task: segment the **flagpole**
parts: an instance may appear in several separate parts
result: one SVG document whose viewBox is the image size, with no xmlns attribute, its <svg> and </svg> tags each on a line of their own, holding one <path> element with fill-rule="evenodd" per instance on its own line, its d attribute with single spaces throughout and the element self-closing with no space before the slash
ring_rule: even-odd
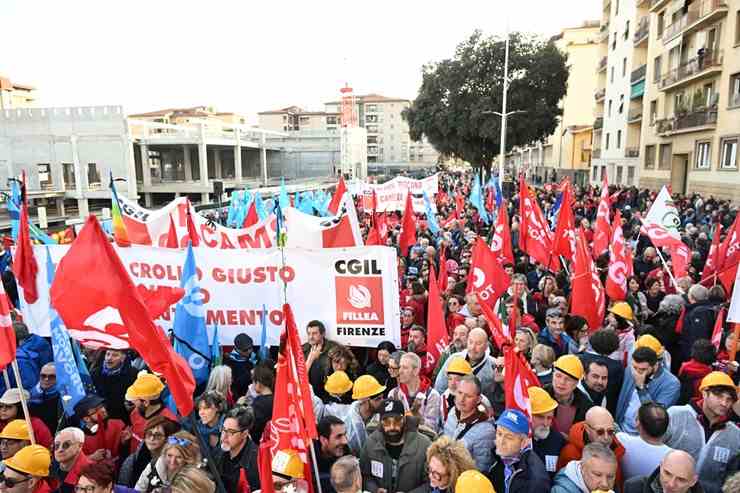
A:
<svg viewBox="0 0 740 493">
<path fill-rule="evenodd" d="M 322 490 L 317 462 L 315 451 L 315 447 L 310 442 L 309 447 L 311 451 L 312 462 L 316 481 L 315 482 L 318 489 L 318 493 L 323 493 Z"/>
<path fill-rule="evenodd" d="M 562 263 L 563 267 L 566 272 L 566 273 L 570 278 L 570 273 L 567 266 L 567 262 L 566 261 L 562 255 L 559 255 L 559 257 Z"/>
<path fill-rule="evenodd" d="M 667 272 L 674 286 L 679 293 L 684 294 L 684 293 L 683 289 L 679 287 L 671 271 L 668 267 L 664 258 L 661 253 L 661 249 L 656 247 L 656 251 L 662 263 L 664 268 Z"/>
<path fill-rule="evenodd" d="M 32 445 L 36 445 L 34 430 L 33 430 L 27 403 L 24 393 L 25 392 L 22 385 L 21 375 L 20 371 L 18 367 L 17 359 L 13 359 L 12 363 L 12 367 L 15 375 L 16 381 L 16 386 L 18 389 L 22 408 L 29 433 L 29 438 Z"/>
<path fill-rule="evenodd" d="M 6 367 L 3 371 L 3 375 L 6 388 L 6 389 L 10 389 L 11 388 L 8 373 L 8 371 Z"/>
</svg>

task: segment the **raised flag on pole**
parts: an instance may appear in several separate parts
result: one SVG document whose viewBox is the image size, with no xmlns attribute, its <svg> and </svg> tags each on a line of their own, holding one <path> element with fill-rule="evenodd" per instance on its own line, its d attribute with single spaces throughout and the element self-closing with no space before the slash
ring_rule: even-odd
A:
<svg viewBox="0 0 740 493">
<path fill-rule="evenodd" d="M 110 175 L 111 205 L 111 213 L 113 236 L 118 246 L 125 247 L 131 246 L 131 244 L 121 211 L 120 203 L 115 186 L 113 176 L 111 170 Z"/>
<path fill-rule="evenodd" d="M 482 238 L 477 238 L 473 248 L 466 292 L 473 292 L 477 294 L 479 303 L 489 305 L 492 309 L 498 300 L 509 287 L 511 283 L 511 279 L 502 266 L 494 254 Z"/>
<path fill-rule="evenodd" d="M 663 186 L 648 212 L 644 218 L 644 222 L 650 224 L 656 224 L 666 229 L 673 238 L 680 239 L 679 228 L 681 224 L 680 217 L 666 186 Z"/>
<path fill-rule="evenodd" d="M 560 196 L 561 202 L 557 216 L 557 220 L 553 243 L 553 248 L 554 254 L 561 256 L 571 262 L 575 262 L 576 236 L 574 215 L 572 209 L 572 190 L 569 183 L 566 184 Z"/>
<path fill-rule="evenodd" d="M 416 223 L 411 196 L 411 191 L 409 190 L 406 196 L 406 203 L 402 221 L 402 228 L 399 240 L 400 255 L 404 257 L 408 255 L 408 249 L 416 243 Z"/>
<path fill-rule="evenodd" d="M 329 204 L 328 208 L 328 212 L 332 214 L 337 214 L 342 200 L 344 196 L 344 194 L 348 192 L 343 176 L 340 176 L 336 189 Z"/>
<path fill-rule="evenodd" d="M 506 203 L 502 202 L 498 207 L 498 212 L 495 227 L 491 239 L 491 250 L 501 264 L 508 263 L 514 265 L 514 260 L 511 234 Z"/>
<path fill-rule="evenodd" d="M 512 340 L 511 333 L 508 326 L 504 326 L 498 316 L 494 313 L 493 309 L 484 303 L 480 303 L 482 313 L 487 322 L 492 340 L 498 349 L 501 350 L 507 345 L 512 344 Z"/>
<path fill-rule="evenodd" d="M 609 250 L 610 254 L 610 258 L 607 278 L 605 287 L 606 293 L 612 301 L 622 301 L 626 299 L 627 291 L 627 264 L 628 260 L 626 250 L 626 244 L 624 239 L 621 221 L 621 212 L 617 210 L 614 217 L 612 231 L 612 239 Z"/>
<path fill-rule="evenodd" d="M 534 386 L 540 387 L 539 380 L 522 353 L 516 351 L 514 345 L 507 345 L 503 350 L 506 370 L 504 373 L 504 384 L 505 404 L 507 409 L 518 409 L 531 419 L 532 413 L 529 397 L 528 388 Z"/>
<path fill-rule="evenodd" d="M 720 238 L 722 230 L 722 226 L 721 223 L 717 223 L 714 228 L 711 245 L 707 257 L 701 276 L 702 278 L 701 283 L 707 286 L 714 285 L 716 282 L 716 275 L 720 261 L 719 257 L 720 243 Z"/>
<path fill-rule="evenodd" d="M 32 304 L 38 300 L 38 291 L 36 277 L 37 277 L 38 267 L 30 238 L 29 225 L 28 209 L 25 186 L 25 173 L 24 171 L 21 192 L 21 201 L 20 220 L 16 251 L 13 262 L 13 272 L 16 278 L 18 285 L 23 289 L 23 298 L 27 303 Z"/>
<path fill-rule="evenodd" d="M 166 242 L 165 246 L 168 248 L 179 248 L 179 241 L 176 228 L 173 220 L 170 214 L 169 219 L 170 224 L 169 228 Z"/>
<path fill-rule="evenodd" d="M 428 227 L 432 234 L 436 235 L 440 232 L 440 228 L 437 219 L 436 215 L 433 210 L 431 202 L 427 193 L 423 190 L 423 196 L 425 207 L 425 213 Z"/>
<path fill-rule="evenodd" d="M 657 248 L 667 247 L 671 254 L 673 273 L 675 278 L 683 277 L 687 275 L 691 252 L 689 248 L 679 239 L 673 236 L 670 231 L 661 225 L 656 223 L 651 223 L 644 221 L 640 231 L 643 234 L 647 235 L 652 243 Z"/>
<path fill-rule="evenodd" d="M 599 202 L 595 224 L 592 254 L 594 258 L 597 258 L 609 250 L 611 230 L 610 223 L 610 200 L 607 180 L 605 179 L 602 184 L 601 197 Z"/>
<path fill-rule="evenodd" d="M 445 322 L 445 319 L 433 265 L 430 265 L 429 275 L 428 290 L 427 333 L 427 360 L 424 366 L 429 369 L 434 369 L 439 361 L 440 356 L 445 350 L 449 344 L 449 337 Z"/>
<path fill-rule="evenodd" d="M 479 176 L 476 174 L 471 192 L 469 198 L 471 205 L 477 209 L 482 221 L 487 224 L 490 223 L 490 220 L 487 212 L 485 208 L 483 193 L 480 182 Z"/>
<path fill-rule="evenodd" d="M 542 212 L 536 200 L 532 197 L 523 175 L 520 175 L 520 183 L 519 187 L 520 197 L 520 211 L 519 248 L 540 263 L 549 270 L 556 272 L 560 270 L 560 263 L 557 256 L 553 254 L 552 235 L 548 228 Z"/>
<path fill-rule="evenodd" d="M 711 341 L 714 346 L 716 351 L 720 350 L 721 341 L 723 334 L 724 322 L 727 309 L 724 307 L 720 309 L 717 315 L 711 338 Z"/>
<path fill-rule="evenodd" d="M 16 337 L 15 332 L 12 326 L 12 321 L 10 313 L 10 302 L 1 282 L 0 285 L 0 370 L 4 369 L 16 358 Z"/>
<path fill-rule="evenodd" d="M 589 251 L 583 230 L 579 228 L 576 244 L 576 259 L 573 272 L 571 314 L 582 316 L 588 323 L 589 330 L 594 331 L 600 328 L 603 322 L 606 306 L 604 289 Z"/>
<path fill-rule="evenodd" d="M 355 207 L 349 193 L 345 193 L 336 215 L 329 217 L 317 217 L 306 214 L 293 207 L 283 211 L 285 218 L 285 226 L 287 230 L 287 247 L 312 248 L 336 248 L 341 247 L 364 246 Z"/>
</svg>

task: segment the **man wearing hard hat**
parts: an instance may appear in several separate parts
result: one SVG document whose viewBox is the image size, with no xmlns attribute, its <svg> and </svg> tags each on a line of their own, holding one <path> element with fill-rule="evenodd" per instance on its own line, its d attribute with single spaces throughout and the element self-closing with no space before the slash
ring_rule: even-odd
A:
<svg viewBox="0 0 740 493">
<path fill-rule="evenodd" d="M 352 396 L 355 402 L 350 406 L 349 411 L 345 419 L 347 427 L 347 436 L 348 444 L 352 454 L 358 456 L 367 439 L 367 426 L 369 423 L 378 412 L 383 402 L 386 387 L 380 384 L 375 378 L 370 375 L 362 375 L 354 381 Z"/>
<path fill-rule="evenodd" d="M 553 432 L 552 425 L 556 409 L 558 404 L 545 390 L 540 387 L 530 387 L 528 388 L 531 409 L 532 413 L 532 436 L 533 440 L 532 444 L 534 452 L 538 455 L 544 464 L 546 470 L 552 480 L 557 470 L 557 463 L 561 450 L 565 446 L 566 441 L 562 434 L 557 432 Z"/>
<path fill-rule="evenodd" d="M 155 375 L 144 371 L 139 373 L 136 380 L 126 391 L 126 400 L 134 404 L 134 408 L 130 414 L 131 430 L 132 434 L 131 445 L 131 450 L 135 451 L 138 446 L 143 440 L 147 421 L 156 416 L 160 415 L 177 422 L 178 418 L 165 406 L 161 398 L 161 395 L 165 388 L 163 382 Z"/>
<path fill-rule="evenodd" d="M 698 401 L 682 406 L 669 407 L 669 426 L 665 436 L 665 444 L 672 448 L 683 450 L 697 459 L 696 471 L 700 482 L 705 491 L 709 493 L 718 493 L 726 478 L 728 463 L 740 453 L 740 428 L 728 419 L 733 405 L 737 399 L 737 389 L 731 378 L 726 373 L 714 371 L 704 377 L 699 387 L 702 398 Z"/>
<path fill-rule="evenodd" d="M 5 468 L 0 479 L 0 490 L 4 493 L 48 493 L 52 491 L 44 478 L 48 478 L 51 461 L 50 451 L 40 445 L 30 445 L 23 448 L 10 458 L 3 460 Z"/>
<path fill-rule="evenodd" d="M 290 449 L 277 451 L 272 460 L 272 480 L 275 493 L 304 493 L 308 492 L 308 485 L 305 479 L 305 469 L 304 464 L 296 450 Z"/>
<path fill-rule="evenodd" d="M 553 365 L 553 384 L 543 387 L 558 404 L 554 416 L 555 429 L 566 436 L 574 423 L 584 420 L 586 412 L 594 405 L 576 386 L 584 374 L 584 368 L 578 356 L 569 354 L 558 358 Z"/>
<path fill-rule="evenodd" d="M 0 458 L 7 459 L 14 455 L 23 448 L 31 444 L 28 428 L 26 421 L 22 419 L 11 420 L 0 432 Z M 3 469 L 0 465 L 0 471 Z"/>
</svg>

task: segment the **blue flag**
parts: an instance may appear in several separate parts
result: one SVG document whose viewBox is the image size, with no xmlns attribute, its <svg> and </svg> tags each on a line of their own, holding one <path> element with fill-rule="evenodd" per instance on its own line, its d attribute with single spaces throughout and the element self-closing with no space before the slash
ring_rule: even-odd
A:
<svg viewBox="0 0 740 493">
<path fill-rule="evenodd" d="M 72 350 L 74 354 L 81 379 L 85 389 L 88 394 L 97 394 L 96 389 L 85 360 L 85 358 L 82 353 L 79 342 L 75 339 L 71 339 Z"/>
<path fill-rule="evenodd" d="M 560 192 L 557 197 L 555 203 L 548 213 L 548 219 L 550 223 L 552 229 L 556 228 L 559 211 L 562 204 L 563 192 Z"/>
<path fill-rule="evenodd" d="M 423 190 L 423 195 L 425 206 L 425 211 L 427 219 L 427 225 L 429 229 L 433 235 L 437 235 L 440 230 L 435 213 L 433 211 L 431 202 L 427 193 Z"/>
<path fill-rule="evenodd" d="M 261 329 L 260 344 L 259 357 L 261 361 L 266 360 L 269 356 L 269 347 L 267 344 L 267 323 L 266 325 L 267 313 L 266 307 L 264 304 L 261 317 Z"/>
<path fill-rule="evenodd" d="M 312 216 L 314 211 L 314 206 L 312 197 L 311 197 L 309 192 L 304 192 L 300 194 L 301 199 L 300 200 L 300 205 L 296 207 L 301 211 Z M 296 197 L 300 196 L 296 193 Z"/>
<path fill-rule="evenodd" d="M 211 368 L 222 364 L 221 350 L 218 325 L 214 325 L 214 331 L 213 338 L 211 344 Z"/>
<path fill-rule="evenodd" d="M 496 207 L 497 211 L 500 208 L 503 201 L 503 197 L 499 179 L 498 180 L 498 176 L 492 176 L 494 191 L 495 195 Z"/>
<path fill-rule="evenodd" d="M 235 190 L 236 191 L 232 191 L 230 202 L 227 214 L 226 224 L 230 227 L 234 227 L 236 223 L 235 220 L 235 215 L 238 209 L 240 201 L 240 196 L 239 192 Z"/>
<path fill-rule="evenodd" d="M 50 332 L 57 378 L 56 386 L 60 394 L 65 414 L 70 417 L 75 415 L 74 407 L 87 394 L 75 359 L 69 335 L 56 311 L 50 306 Z M 47 281 L 50 287 L 53 281 L 55 272 L 55 266 L 51 259 L 50 253 L 47 247 Z"/>
<path fill-rule="evenodd" d="M 280 208 L 285 209 L 290 206 L 290 201 L 285 184 L 284 178 L 281 177 L 281 182 L 280 187 L 279 198 Z"/>
<path fill-rule="evenodd" d="M 177 303 L 174 317 L 173 328 L 176 343 L 175 348 L 188 362 L 193 372 L 194 378 L 198 384 L 205 382 L 208 378 L 209 372 L 209 363 L 211 352 L 205 321 L 205 308 L 203 302 L 204 296 L 198 284 L 198 277 L 192 245 L 189 243 L 181 280 L 181 286 L 185 291 L 183 298 Z"/>
<path fill-rule="evenodd" d="M 489 224 L 490 220 L 487 212 L 484 205 L 485 204 L 480 182 L 479 176 L 476 174 L 474 183 L 471 192 L 469 199 L 471 205 L 477 209 L 482 220 L 487 224 Z"/>
<path fill-rule="evenodd" d="M 263 220 L 268 216 L 267 211 L 264 203 L 259 192 L 255 190 L 254 194 L 254 198 L 256 211 L 261 222 Z"/>
</svg>

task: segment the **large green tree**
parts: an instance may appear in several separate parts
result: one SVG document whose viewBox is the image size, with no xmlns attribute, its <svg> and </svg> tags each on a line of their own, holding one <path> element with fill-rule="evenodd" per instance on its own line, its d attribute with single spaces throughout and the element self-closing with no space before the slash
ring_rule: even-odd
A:
<svg viewBox="0 0 740 493">
<path fill-rule="evenodd" d="M 454 57 L 425 65 L 423 69 L 423 81 L 416 99 L 404 115 L 409 124 L 411 139 L 418 140 L 424 135 L 441 154 L 457 157 L 469 162 L 477 168 L 489 170 L 492 162 L 499 155 L 501 117 L 492 113 L 502 109 L 505 54 L 505 37 L 484 37 L 480 31 L 476 31 L 457 47 Z M 559 103 L 565 95 L 569 70 L 566 64 L 566 57 L 555 45 L 553 40 L 545 40 L 520 33 L 512 33 L 510 37 L 508 111 L 518 110 L 523 112 L 507 118 L 506 150 L 540 140 L 554 132 L 562 112 Z"/>
</svg>

